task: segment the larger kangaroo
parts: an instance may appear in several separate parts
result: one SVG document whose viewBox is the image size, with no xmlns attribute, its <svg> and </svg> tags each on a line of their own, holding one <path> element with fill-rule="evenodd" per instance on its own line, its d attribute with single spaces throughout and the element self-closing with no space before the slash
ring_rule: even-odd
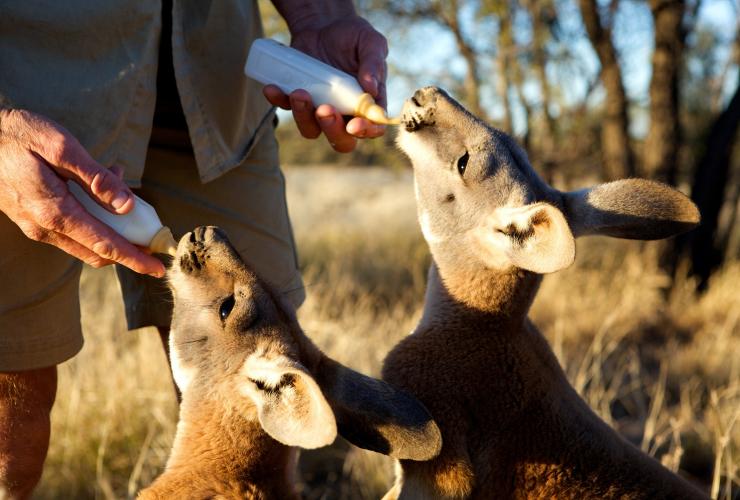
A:
<svg viewBox="0 0 740 500">
<path fill-rule="evenodd" d="M 140 499 L 297 499 L 294 482 L 297 453 L 295 447 L 314 448 L 331 444 L 338 432 L 358 446 L 401 458 L 423 460 L 433 457 L 440 449 L 440 432 L 426 410 L 413 397 L 384 383 L 356 372 L 325 356 L 303 333 L 290 306 L 247 267 L 220 229 L 202 226 L 182 238 L 168 276 L 175 297 L 170 346 L 176 383 L 182 392 L 179 423 L 165 472 L 140 494 Z"/>
<path fill-rule="evenodd" d="M 386 498 L 467 498 L 490 499 L 519 498 L 702 498 L 701 492 L 634 447 L 599 419 L 569 384 L 549 345 L 526 316 L 544 274 L 568 267 L 575 258 L 574 237 L 591 234 L 646 240 L 664 238 L 693 228 L 699 221 L 698 211 L 688 198 L 666 185 L 638 179 L 618 181 L 575 192 L 561 193 L 539 179 L 524 153 L 510 137 L 478 120 L 440 89 L 423 88 L 404 104 L 403 129 L 397 142 L 413 163 L 419 220 L 433 258 L 422 319 L 414 332 L 402 341 L 386 356 L 383 379 L 414 394 L 430 411 L 442 431 L 443 447 L 438 457 L 428 462 L 400 461 L 402 473 Z"/>
</svg>

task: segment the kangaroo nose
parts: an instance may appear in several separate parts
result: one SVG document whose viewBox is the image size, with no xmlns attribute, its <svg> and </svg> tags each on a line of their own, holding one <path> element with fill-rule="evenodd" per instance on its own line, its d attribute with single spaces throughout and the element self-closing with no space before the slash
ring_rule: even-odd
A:
<svg viewBox="0 0 740 500">
<path fill-rule="evenodd" d="M 438 87 L 428 86 L 417 90 L 414 94 L 411 100 L 415 104 L 420 107 L 425 107 L 429 105 L 433 104 L 437 97 L 442 91 Z"/>
<path fill-rule="evenodd" d="M 195 228 L 190 235 L 190 240 L 192 243 L 199 242 L 206 243 L 223 241 L 227 241 L 227 236 L 223 230 L 215 226 L 200 226 Z"/>
<path fill-rule="evenodd" d="M 435 111 L 437 99 L 443 92 L 438 87 L 426 87 L 416 91 L 410 99 L 405 103 L 402 115 L 402 121 L 405 127 L 406 131 L 411 132 L 417 131 L 427 126 L 433 126 L 435 123 Z"/>
<path fill-rule="evenodd" d="M 204 236 L 206 241 L 221 242 L 229 242 L 225 232 L 220 228 L 216 226 L 206 226 Z"/>
</svg>

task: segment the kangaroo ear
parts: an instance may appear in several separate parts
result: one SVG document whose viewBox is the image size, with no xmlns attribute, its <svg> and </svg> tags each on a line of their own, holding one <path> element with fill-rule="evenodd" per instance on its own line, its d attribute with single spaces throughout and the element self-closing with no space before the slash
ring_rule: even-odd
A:
<svg viewBox="0 0 740 500">
<path fill-rule="evenodd" d="M 500 268 L 512 265 L 541 274 L 554 272 L 572 265 L 575 257 L 575 244 L 573 236 L 562 212 L 555 207 L 546 203 L 537 203 L 519 207 L 498 207 L 482 225 L 473 230 L 472 234 L 477 244 L 476 247 L 484 260 L 492 267 Z"/>
<path fill-rule="evenodd" d="M 700 214 L 695 204 L 686 196 L 672 187 L 658 182 L 641 179 L 625 179 L 596 186 L 592 188 L 563 194 L 568 218 L 575 236 L 594 234 L 604 235 L 621 238 L 647 240 L 661 239 L 688 231 L 700 223 Z"/>
<path fill-rule="evenodd" d="M 283 356 L 269 357 L 255 354 L 248 358 L 241 371 L 247 379 L 242 388 L 242 392 L 253 400 L 257 408 L 258 418 L 263 429 L 276 440 L 286 445 L 311 449 L 331 444 L 335 439 L 337 432 L 336 422 L 332 411 L 316 382 L 303 366 Z"/>
<path fill-rule="evenodd" d="M 426 460 L 433 458 L 439 453 L 442 443 L 440 430 L 425 407 L 414 397 L 382 381 L 358 373 L 324 356 L 317 371 L 317 379 L 336 416 L 339 432 L 343 437 L 356 446 L 388 455 L 397 459 Z"/>
</svg>

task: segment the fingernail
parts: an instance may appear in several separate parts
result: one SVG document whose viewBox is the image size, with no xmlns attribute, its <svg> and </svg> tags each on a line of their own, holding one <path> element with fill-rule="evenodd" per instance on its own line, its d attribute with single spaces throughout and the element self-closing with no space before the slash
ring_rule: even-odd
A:
<svg viewBox="0 0 740 500">
<path fill-rule="evenodd" d="M 117 210 L 124 206 L 126 204 L 130 197 L 128 193 L 124 191 L 119 191 L 111 202 L 112 207 Z"/>
<path fill-rule="evenodd" d="M 379 85 L 379 80 L 373 75 L 367 75 L 363 77 L 364 80 L 370 88 L 369 92 L 375 97 L 378 91 Z"/>
<path fill-rule="evenodd" d="M 294 100 L 292 106 L 294 110 L 298 111 L 302 111 L 306 109 L 307 105 L 308 104 L 304 101 L 298 100 Z"/>
<path fill-rule="evenodd" d="M 335 121 L 335 117 L 332 113 L 331 115 L 324 116 L 320 116 L 319 118 L 323 125 L 329 126 L 332 125 Z"/>
<path fill-rule="evenodd" d="M 371 131 L 373 136 L 376 136 L 383 135 L 385 131 L 386 127 L 382 125 L 373 124 L 371 127 Z"/>
</svg>

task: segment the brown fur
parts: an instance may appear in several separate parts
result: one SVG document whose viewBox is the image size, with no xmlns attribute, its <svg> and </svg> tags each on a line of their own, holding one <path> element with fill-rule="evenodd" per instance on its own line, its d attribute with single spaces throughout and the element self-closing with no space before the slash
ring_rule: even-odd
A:
<svg viewBox="0 0 740 500">
<path fill-rule="evenodd" d="M 262 430 L 257 422 L 248 420 L 235 413 L 225 411 L 220 402 L 183 403 L 177 437 L 166 472 L 138 497 L 145 500 L 184 498 L 235 498 L 255 499 L 298 498 L 292 477 L 296 450 L 274 440 Z"/>
<path fill-rule="evenodd" d="M 312 448 L 331 444 L 339 430 L 352 444 L 400 458 L 427 459 L 436 455 L 441 446 L 439 430 L 419 401 L 379 380 L 362 375 L 325 356 L 303 333 L 290 306 L 252 273 L 218 228 L 201 227 L 183 237 L 168 275 L 175 299 L 170 344 L 174 377 L 182 393 L 179 421 L 172 451 L 163 474 L 139 494 L 142 499 L 198 498 L 297 499 L 294 477 L 298 446 Z"/>
<path fill-rule="evenodd" d="M 432 267 L 429 287 L 437 290 L 433 302 L 427 302 L 420 328 L 396 346 L 386 359 L 383 377 L 392 384 L 408 389 L 427 406 L 442 431 L 443 447 L 438 458 L 427 462 L 402 462 L 405 481 L 430 483 L 436 496 L 443 498 L 700 498 L 700 493 L 622 439 L 592 412 L 571 387 L 546 341 L 526 317 L 521 305 L 530 303 L 537 289 L 541 277 L 525 271 L 501 273 L 493 272 L 478 274 L 468 288 L 453 278 L 447 286 Z M 482 281 L 489 292 L 480 295 Z"/>
<path fill-rule="evenodd" d="M 526 316 L 542 279 L 540 275 L 512 264 L 519 261 L 531 269 L 540 269 L 539 259 L 552 259 L 551 272 L 572 263 L 572 235 L 568 225 L 579 234 L 599 233 L 623 237 L 660 238 L 695 226 L 699 213 L 686 197 L 663 185 L 637 180 L 617 182 L 576 193 L 559 193 L 542 182 L 528 163 L 525 155 L 508 137 L 476 119 L 438 88 L 419 89 L 403 110 L 407 125 L 398 142 L 413 161 L 422 229 L 433 254 L 423 316 L 417 328 L 387 355 L 382 378 L 412 393 L 427 406 L 442 431 L 443 447 L 438 457 L 426 462 L 401 461 L 402 474 L 386 499 L 439 498 L 501 499 L 506 498 L 702 498 L 702 493 L 621 438 L 592 411 L 569 384 L 549 345 Z M 526 211 L 526 207 L 543 202 L 564 213 L 568 224 L 554 224 L 546 212 Z M 465 172 L 456 172 L 455 161 L 463 151 L 471 152 Z M 507 230 L 507 217 L 517 218 L 518 231 Z M 436 201 L 453 192 L 456 205 Z M 530 244 L 538 230 L 543 246 Z"/>
</svg>

